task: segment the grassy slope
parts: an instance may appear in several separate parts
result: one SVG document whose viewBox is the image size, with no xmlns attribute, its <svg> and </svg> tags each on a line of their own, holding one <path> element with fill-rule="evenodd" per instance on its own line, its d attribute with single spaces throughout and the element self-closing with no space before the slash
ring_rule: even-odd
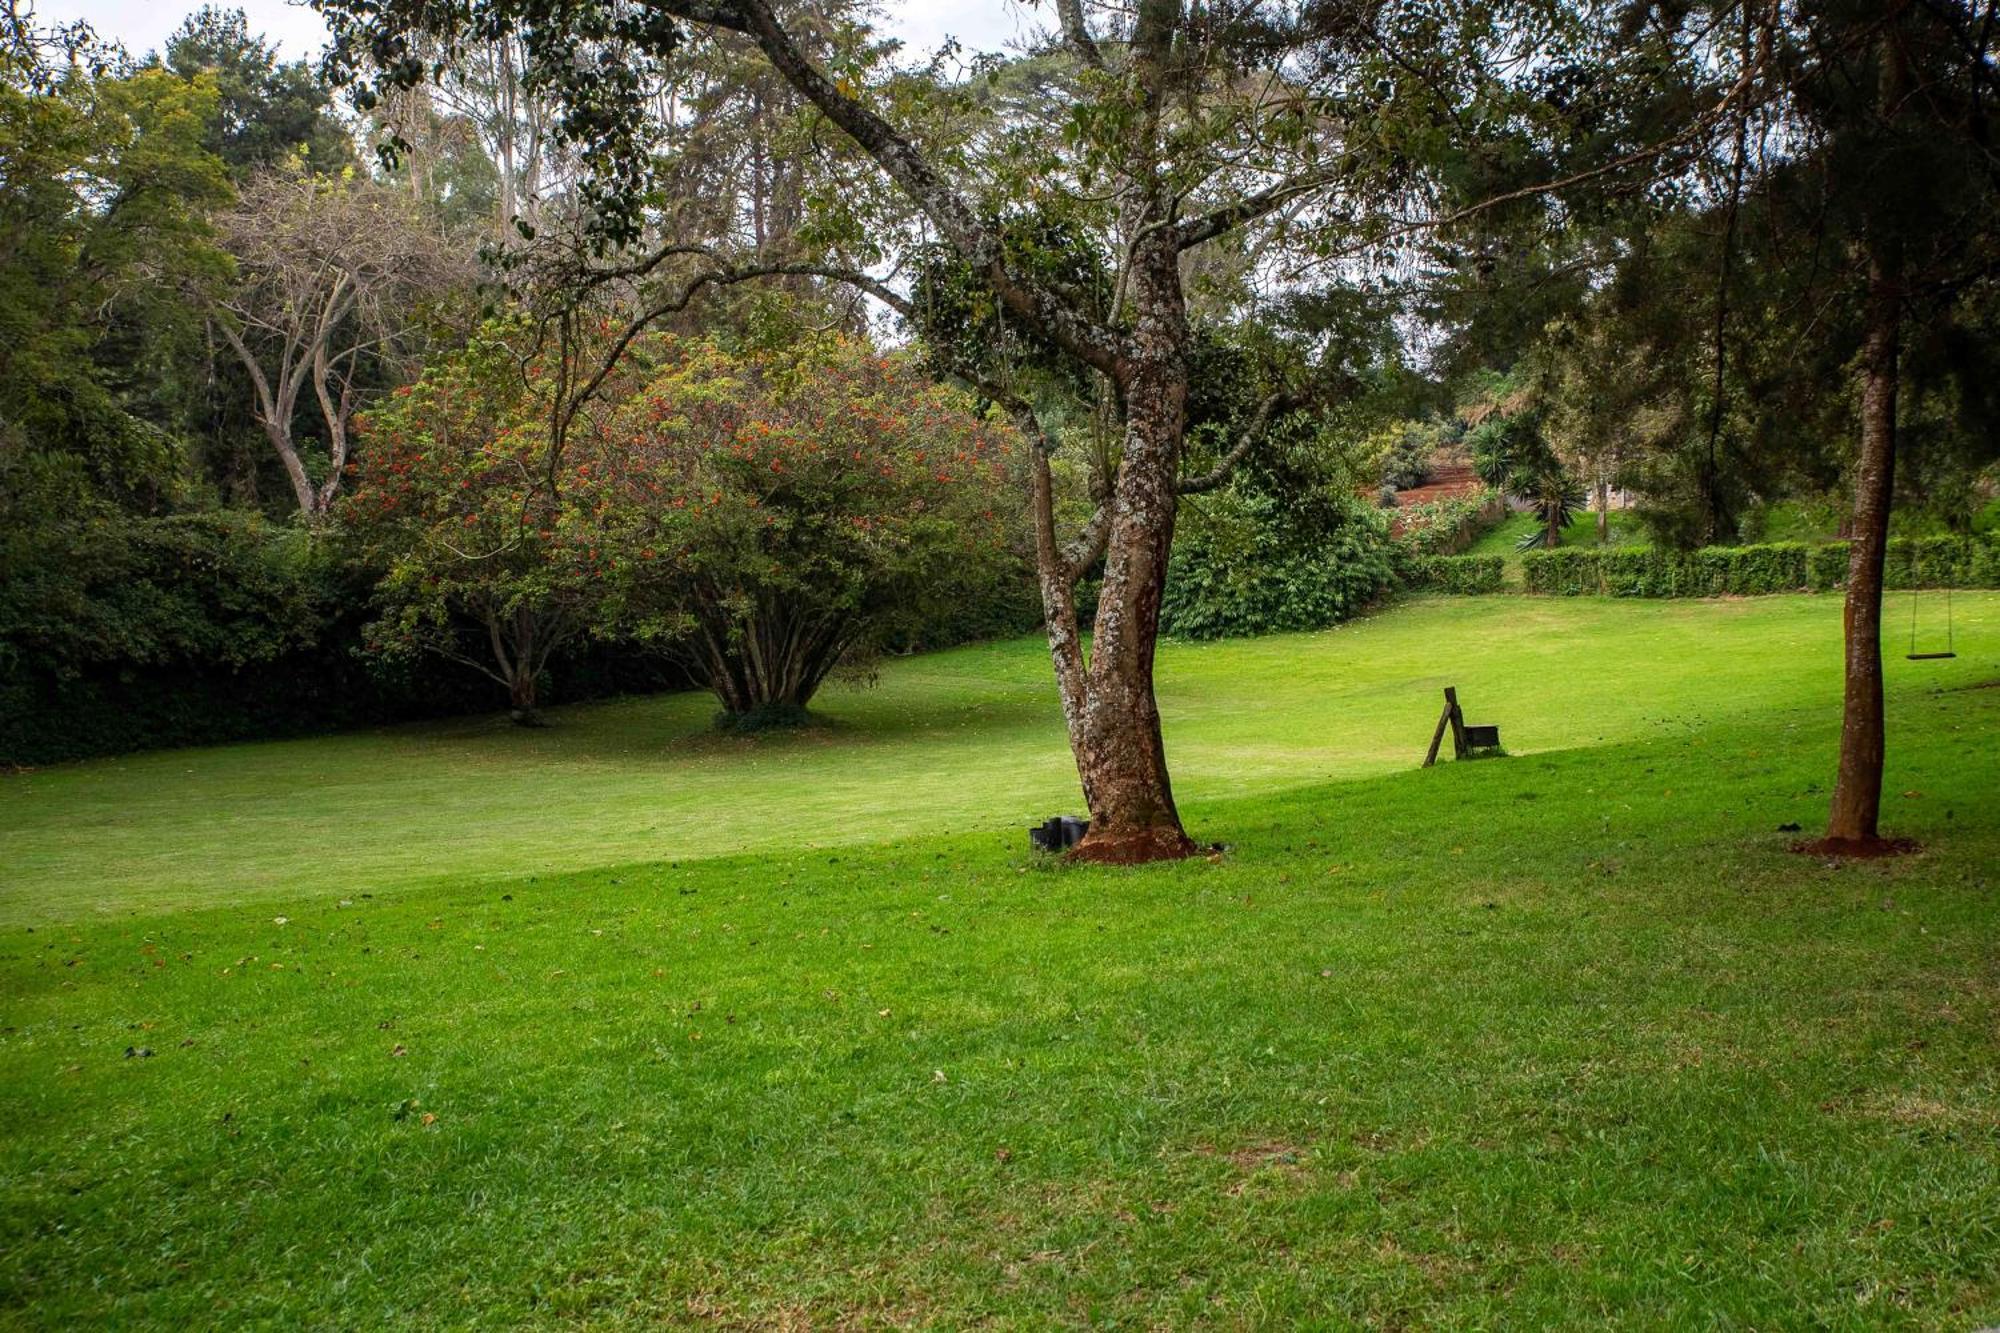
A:
<svg viewBox="0 0 2000 1333">
<path fill-rule="evenodd" d="M 1531 514 L 1512 514 L 1481 535 L 1463 554 L 1502 557 L 1506 563 L 1509 582 L 1519 585 L 1521 558 L 1525 553 L 1517 546 L 1526 533 L 1541 528 L 1539 520 Z M 1614 511 L 1611 517 L 1608 544 L 1614 547 L 1648 544 L 1648 538 L 1644 529 L 1628 511 Z M 1572 525 L 1561 532 L 1559 544 L 1564 547 L 1593 547 L 1597 545 L 1596 517 L 1593 513 L 1578 514 Z"/>
<path fill-rule="evenodd" d="M 1213 779 L 1188 804 L 1202 832 L 1237 845 L 1223 861 L 1130 871 L 1033 867 L 1008 828 L 903 843 L 501 878 L 470 872 L 390 893 L 395 868 L 331 892 L 269 889 L 217 866 L 229 904 L 168 913 L 143 885 L 120 890 L 135 915 L 0 933 L 0 1318 L 26 1324 L 612 1322 L 1085 1322 L 1292 1326 L 1302 1322 L 1974 1327 L 2000 1318 L 2000 826 L 1993 755 L 2000 649 L 1990 597 L 1964 657 L 1931 675 L 1895 666 L 1892 817 L 1931 850 L 1895 863 L 1835 868 L 1785 853 L 1776 824 L 1820 815 L 1833 743 L 1822 602 L 1654 606 L 1616 637 L 1622 604 L 1552 603 L 1548 654 L 1494 666 L 1459 648 L 1455 669 L 1515 672 L 1506 707 L 1480 708 L 1534 742 L 1585 714 L 1614 744 L 1245 796 Z M 1348 711 L 1431 686 L 1337 636 L 1203 649 L 1170 660 L 1176 734 L 1221 720 L 1188 717 L 1197 666 L 1208 711 L 1260 700 L 1287 661 L 1335 657 Z M 1234 724 L 1276 785 L 1312 776 L 1251 707 Z M 1479 609 L 1433 604 L 1348 632 L 1394 639 L 1400 617 L 1446 643 Z M 206 825 L 210 857 L 231 859 L 228 818 Z M 826 739 L 746 758 L 820 760 Z M 261 764 L 275 745 L 191 757 Z M 976 653 L 917 668 L 976 676 Z M 97 766 L 138 797 L 131 767 Z"/>
<path fill-rule="evenodd" d="M 1042 645 L 1026 640 L 890 664 L 878 689 L 834 691 L 823 698 L 835 729 L 801 736 L 722 740 L 704 730 L 711 706 L 703 696 L 623 701 L 562 711 L 554 728 L 528 733 L 491 719 L 312 740 L 161 753 L 55 768 L 0 781 L 0 923 L 370 889 L 453 876 L 559 871 L 638 860 L 882 841 L 907 835 L 1018 826 L 1077 803 Z M 1457 683 L 1473 721 L 1501 723 L 1510 750 L 1536 751 L 1646 736 L 1701 718 L 1747 717 L 1786 703 L 1828 707 L 1839 695 L 1838 599 L 1774 598 L 1719 603 L 1538 602 L 1499 598 L 1429 600 L 1326 633 L 1217 645 L 1167 645 L 1160 656 L 1161 694 L 1179 796 L 1193 802 L 1406 768 L 1428 738 L 1442 685 Z M 1970 682 L 1989 666 L 2000 638 L 2000 597 L 1978 593 L 1954 602 L 1964 655 L 1956 664 L 1890 664 L 1892 684 Z"/>
</svg>

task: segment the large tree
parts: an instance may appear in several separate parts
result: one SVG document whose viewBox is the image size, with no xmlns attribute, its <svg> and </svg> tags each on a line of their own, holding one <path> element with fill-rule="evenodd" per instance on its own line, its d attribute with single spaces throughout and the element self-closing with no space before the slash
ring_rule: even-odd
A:
<svg viewBox="0 0 2000 1333">
<path fill-rule="evenodd" d="M 199 318 L 172 291 L 214 283 L 223 268 L 204 215 L 229 193 L 221 163 L 202 145 L 202 129 L 217 100 L 212 79 L 181 80 L 155 68 L 127 72 L 83 31 L 48 32 L 11 11 L 0 17 L 0 522 L 77 521 L 102 506 L 149 513 L 171 508 L 188 488 L 187 461 L 161 388 L 200 331 Z"/>
<path fill-rule="evenodd" d="M 189 80 L 206 74 L 215 83 L 216 100 L 205 138 L 206 144 L 239 181 L 301 153 L 322 172 L 336 171 L 354 161 L 353 140 L 333 112 L 333 97 L 304 61 L 285 62 L 261 35 L 251 33 L 244 10 L 205 6 L 188 16 L 151 61 Z"/>
<path fill-rule="evenodd" d="M 395 190 L 344 174 L 331 177 L 290 165 L 264 173 L 245 184 L 236 206 L 219 216 L 221 238 L 236 267 L 235 279 L 214 298 L 215 325 L 241 362 L 253 388 L 252 412 L 286 470 L 300 515 L 317 523 L 334 504 L 348 460 L 351 424 L 368 391 L 420 332 L 427 305 L 470 284 L 470 268 L 417 206 Z M 305 394 L 316 408 L 321 447 L 310 449 L 301 433 L 300 400 Z"/>
<path fill-rule="evenodd" d="M 1787 90 L 1797 125 L 1822 143 L 1834 183 L 1831 208 L 1851 245 L 1849 269 L 1860 297 L 1859 444 L 1853 468 L 1853 527 L 1845 606 L 1845 693 L 1840 757 L 1823 851 L 1868 854 L 1884 849 L 1878 821 L 1886 748 L 1881 641 L 1882 586 L 1896 470 L 1904 353 L 1913 323 L 1944 324 L 1963 314 L 1969 294 L 1992 284 L 2000 239 L 2000 158 L 1995 155 L 1990 104 L 1995 93 L 1995 9 L 1947 2 L 1828 0 L 1807 8 L 1787 61 Z"/>
<path fill-rule="evenodd" d="M 854 65 L 821 65 L 768 0 L 479 0 L 443 7 L 412 0 L 319 0 L 336 37 L 328 67 L 337 78 L 406 87 L 426 75 L 424 51 L 448 63 L 468 42 L 516 33 L 531 52 L 529 80 L 564 109 L 556 129 L 577 146 L 584 174 L 580 196 L 605 247 L 648 240 L 652 143 L 666 130 L 631 54 L 669 56 L 691 31 L 744 45 L 879 168 L 917 211 L 922 227 L 966 266 L 1006 322 L 1100 382 L 1116 417 L 1112 468 L 1095 511 L 1072 538 L 1059 536 L 1048 456 L 1037 454 L 1034 487 L 1040 580 L 1057 685 L 1092 824 L 1079 856 L 1121 862 L 1177 857 L 1193 852 L 1172 793 L 1153 680 L 1160 607 L 1179 496 L 1218 483 L 1274 416 L 1310 395 L 1312 385 L 1275 381 L 1234 442 L 1201 477 L 1183 475 L 1194 341 L 1188 281 L 1202 251 L 1240 254 L 1262 288 L 1289 294 L 1348 283 L 1417 228 L 1473 218 L 1487 207 L 1453 208 L 1454 187 L 1500 181 L 1488 206 L 1557 185 L 1578 107 L 1592 117 L 1588 165 L 1571 176 L 1609 176 L 1659 150 L 1620 136 L 1615 42 L 1592 27 L 1597 12 L 1530 0 L 1471 9 L 1375 1 L 1188 6 L 1181 0 L 1143 0 L 1131 7 L 1059 0 L 1049 76 L 1055 123 L 980 140 L 926 120 L 895 87 L 874 87 Z M 1093 227 L 1109 286 L 1080 289 L 1067 278 L 1079 266 L 1035 243 L 1051 219 Z M 1075 588 L 1086 572 L 1100 570 L 1101 583 L 1088 651 L 1079 627 Z M 1023 396 L 976 364 L 958 367 L 1037 428 Z M 1547 63 L 1520 59 L 1531 48 L 1597 72 L 1588 80 L 1549 83 Z M 759 267 L 754 258 L 718 256 L 709 281 L 738 279 Z M 1503 168 L 1477 159 L 1481 140 L 1511 143 Z M 1527 186 L 1505 175 L 1550 168 Z"/>
</svg>

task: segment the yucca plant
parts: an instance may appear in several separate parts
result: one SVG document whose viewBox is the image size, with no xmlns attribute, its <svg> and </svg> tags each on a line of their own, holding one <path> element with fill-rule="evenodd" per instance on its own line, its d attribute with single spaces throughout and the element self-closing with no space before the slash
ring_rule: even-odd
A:
<svg viewBox="0 0 2000 1333">
<path fill-rule="evenodd" d="M 1531 410 L 1509 417 L 1497 418 L 1480 427 L 1471 437 L 1470 448 L 1474 469 L 1487 484 L 1505 489 L 1510 495 L 1531 505 L 1541 521 L 1538 527 L 1523 536 L 1516 547 L 1523 550 L 1559 545 L 1560 534 L 1587 505 L 1586 490 L 1564 465 L 1542 433 L 1539 413 Z"/>
<path fill-rule="evenodd" d="M 1583 510 L 1587 503 L 1585 488 L 1564 466 L 1557 462 L 1527 478 L 1515 476 L 1513 490 L 1515 494 L 1532 505 L 1540 521 L 1540 526 L 1524 534 L 1516 548 L 1524 551 L 1538 547 L 1555 548 L 1560 543 L 1560 530 L 1571 525 L 1575 515 Z"/>
</svg>

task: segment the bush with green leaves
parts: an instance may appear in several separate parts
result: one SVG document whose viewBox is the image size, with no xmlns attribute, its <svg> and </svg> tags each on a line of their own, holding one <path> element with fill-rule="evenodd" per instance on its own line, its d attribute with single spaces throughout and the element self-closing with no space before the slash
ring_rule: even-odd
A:
<svg viewBox="0 0 2000 1333">
<path fill-rule="evenodd" d="M 224 512 L 157 518 L 103 514 L 80 522 L 9 528 L 0 543 L 0 665 L 17 668 L 27 664 L 58 678 L 74 678 L 105 662 L 138 671 L 194 660 L 233 670 L 267 660 L 313 642 L 326 609 L 317 553 L 303 535 L 274 527 L 252 514 Z"/>
<path fill-rule="evenodd" d="M 1685 552 L 1659 548 L 1565 549 L 1529 552 L 1521 562 L 1528 592 L 1549 595 L 1601 595 L 1654 598 L 1764 595 L 1808 590 L 1833 591 L 1844 585 L 1848 555 L 1847 544 L 1773 543 L 1738 547 L 1707 547 Z M 1885 584 L 1892 588 L 1939 587 L 2000 587 L 2000 544 L 1970 535 L 1892 540 L 1885 563 Z"/>
<path fill-rule="evenodd" d="M 1207 639 L 1320 628 L 1348 619 L 1376 600 L 1394 580 L 1394 562 L 1383 514 L 1350 497 L 1317 496 L 1306 505 L 1261 489 L 1235 485 L 1206 498 L 1199 522 L 1187 523 L 1175 543 L 1161 614 L 1163 631 L 1182 638 Z"/>
<path fill-rule="evenodd" d="M 1402 508 L 1396 517 L 1396 541 L 1414 555 L 1450 555 L 1461 551 L 1503 516 L 1498 493 L 1490 490 Z"/>
<path fill-rule="evenodd" d="M 1438 441 L 1435 429 L 1418 422 L 1405 422 L 1389 429 L 1382 452 L 1381 479 L 1384 489 L 1409 490 L 1425 485 L 1430 480 L 1432 459 Z"/>
<path fill-rule="evenodd" d="M 1892 589 L 1961 587 L 1972 588 L 2000 588 L 2000 534 L 1988 533 L 1890 539 L 1885 556 L 1884 585 Z M 1828 554 L 1823 568 L 1831 568 L 1836 577 L 1826 587 L 1844 586 L 1848 556 L 1847 543 L 1833 543 L 1823 548 Z"/>
<path fill-rule="evenodd" d="M 1499 556 L 1473 556 L 1469 555 L 1421 556 L 1406 559 L 1401 572 L 1401 583 L 1410 590 L 1458 595 L 1481 595 L 1505 591 L 1505 560 Z"/>
<path fill-rule="evenodd" d="M 491 707 L 491 694 L 475 677 L 429 660 L 388 661 L 362 651 L 370 591 L 381 574 L 343 545 L 241 511 L 158 517 L 105 514 L 70 524 L 0 525 L 0 764 L 38 765 L 159 747 L 314 734 L 351 727 L 468 713 Z M 547 668 L 555 696 L 568 700 L 686 686 L 687 678 L 668 663 L 634 653 L 627 645 L 574 643 Z"/>
<path fill-rule="evenodd" d="M 458 708 L 466 702 L 435 682 L 376 679 L 351 649 L 359 635 L 349 608 L 365 600 L 366 580 L 304 534 L 240 512 L 145 518 L 112 512 L 70 522 L 0 527 L 0 763 L 41 764 L 160 746 L 297 734 Z"/>
</svg>

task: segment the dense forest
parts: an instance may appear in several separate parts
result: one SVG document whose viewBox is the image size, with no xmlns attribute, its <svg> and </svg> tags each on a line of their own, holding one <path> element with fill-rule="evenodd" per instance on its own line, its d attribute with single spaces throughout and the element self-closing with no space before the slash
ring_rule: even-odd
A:
<svg viewBox="0 0 2000 1333">
<path fill-rule="evenodd" d="M 1854 540 L 1854 569 L 1892 583 L 1991 580 L 2000 401 L 1991 12 L 1953 3 L 1506 5 L 1459 14 L 1419 5 L 1218 8 L 1152 31 L 1148 10 L 1095 36 L 1064 4 L 1040 41 L 1003 56 L 902 50 L 856 4 L 375 6 L 326 0 L 332 44 L 318 61 L 283 61 L 237 11 L 201 8 L 157 51 L 137 53 L 9 1 L 0 61 L 0 759 L 26 764 L 174 742 L 283 734 L 500 705 L 532 724 L 549 701 L 634 689 L 707 687 L 732 727 L 798 720 L 822 682 L 880 655 L 1046 626 L 1092 809 L 1176 834 L 1151 705 L 1152 633 L 1204 636 L 1329 625 L 1403 587 L 1493 591 L 1502 563 L 1450 558 L 1495 517 L 1517 513 L 1524 547 L 1643 547 L 1644 570 L 1682 570 L 1717 548 Z M 1845 549 L 1758 559 L 1759 591 L 1850 582 Z M 1474 479 L 1438 504 L 1406 503 L 1441 474 Z"/>
</svg>

